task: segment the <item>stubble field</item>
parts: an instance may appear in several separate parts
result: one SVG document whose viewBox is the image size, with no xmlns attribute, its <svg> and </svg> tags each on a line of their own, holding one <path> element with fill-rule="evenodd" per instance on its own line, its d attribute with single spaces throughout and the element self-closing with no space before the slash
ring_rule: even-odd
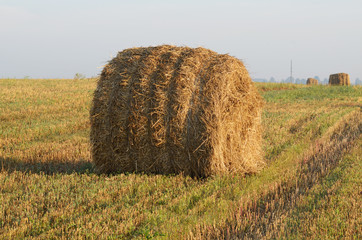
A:
<svg viewBox="0 0 362 240">
<path fill-rule="evenodd" d="M 201 239 L 266 238 L 309 239 L 343 238 L 360 239 L 362 220 L 361 212 L 362 176 L 361 155 L 362 109 L 362 86 L 339 87 L 284 84 L 256 84 L 265 101 L 263 116 L 265 158 L 267 165 L 259 174 L 247 176 L 234 175 L 213 177 L 199 180 L 179 175 L 161 175 L 127 174 L 99 175 L 94 172 L 90 157 L 89 134 L 89 112 L 93 92 L 96 87 L 96 79 L 73 80 L 41 79 L 0 79 L 0 239 L 65 239 L 69 238 L 82 239 L 150 239 Z"/>
</svg>

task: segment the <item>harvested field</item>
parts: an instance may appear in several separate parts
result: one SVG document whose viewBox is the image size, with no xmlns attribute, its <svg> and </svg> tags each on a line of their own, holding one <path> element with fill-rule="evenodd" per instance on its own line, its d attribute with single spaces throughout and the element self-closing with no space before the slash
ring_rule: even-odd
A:
<svg viewBox="0 0 362 240">
<path fill-rule="evenodd" d="M 248 175 L 238 174 L 217 175 L 204 179 L 194 179 L 181 174 L 169 175 L 135 173 L 119 174 L 96 174 L 92 163 L 89 138 L 90 132 L 89 114 L 93 93 L 97 83 L 96 79 L 69 80 L 33 79 L 0 79 L 0 239 L 171 239 L 199 239 L 216 238 L 233 239 L 243 236 L 256 239 L 361 239 L 360 192 L 362 175 L 361 160 L 361 126 L 362 90 L 361 86 L 312 86 L 288 84 L 255 84 L 265 102 L 262 117 L 264 158 L 267 165 L 257 174 Z"/>
</svg>

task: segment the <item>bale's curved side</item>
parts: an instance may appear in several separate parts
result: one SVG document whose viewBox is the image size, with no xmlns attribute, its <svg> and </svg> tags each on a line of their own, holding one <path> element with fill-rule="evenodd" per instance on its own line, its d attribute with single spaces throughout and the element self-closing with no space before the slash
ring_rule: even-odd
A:
<svg viewBox="0 0 362 240">
<path fill-rule="evenodd" d="M 118 54 L 103 70 L 94 97 L 91 112 L 91 139 L 93 160 L 98 172 L 122 172 L 183 173 L 194 176 L 206 176 L 220 172 L 236 172 L 247 173 L 257 171 L 262 165 L 260 117 L 262 101 L 241 61 L 226 55 L 221 55 L 203 48 L 176 47 L 165 45 L 157 47 L 128 49 Z"/>
</svg>

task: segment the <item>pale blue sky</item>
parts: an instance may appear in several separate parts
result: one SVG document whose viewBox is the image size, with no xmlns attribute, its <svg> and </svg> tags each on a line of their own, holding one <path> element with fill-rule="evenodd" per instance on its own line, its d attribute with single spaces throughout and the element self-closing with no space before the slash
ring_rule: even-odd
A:
<svg viewBox="0 0 362 240">
<path fill-rule="evenodd" d="M 293 77 L 298 78 L 306 78 L 318 75 L 322 79 L 327 78 L 331 73 L 342 72 L 349 73 L 353 82 L 356 78 L 362 79 L 362 0 L 246 0 L 242 1 L 230 0 L 185 0 L 181 1 L 163 0 L 118 0 L 0 0 L 0 78 L 29 76 L 33 78 L 72 78 L 76 72 L 89 76 L 95 76 L 100 73 L 102 66 L 120 51 L 130 47 L 151 46 L 163 44 L 184 45 L 194 47 L 202 46 L 220 53 L 227 53 L 243 60 L 253 78 L 267 78 L 286 79 L 290 73 L 290 60 L 293 59 Z"/>
</svg>

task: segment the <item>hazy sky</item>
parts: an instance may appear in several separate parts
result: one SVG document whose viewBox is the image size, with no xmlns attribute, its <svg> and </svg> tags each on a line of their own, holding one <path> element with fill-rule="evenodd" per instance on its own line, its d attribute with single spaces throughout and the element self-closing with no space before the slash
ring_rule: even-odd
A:
<svg viewBox="0 0 362 240">
<path fill-rule="evenodd" d="M 129 47 L 151 46 L 163 44 L 182 45 L 193 47 L 201 46 L 222 53 L 227 53 L 243 60 L 252 78 L 268 78 L 273 77 L 278 80 L 287 78 L 290 74 L 290 60 L 293 59 L 293 75 L 296 79 L 318 76 L 323 79 L 336 72 L 345 72 L 350 74 L 352 81 L 358 78 L 362 79 L 362 0 L 218 0 L 185 0 L 181 1 L 163 0 L 97 0 L 0 0 L 0 78 L 29 76 L 33 78 L 73 78 L 76 72 L 90 77 L 99 74 L 103 65 L 119 52 Z"/>
</svg>

